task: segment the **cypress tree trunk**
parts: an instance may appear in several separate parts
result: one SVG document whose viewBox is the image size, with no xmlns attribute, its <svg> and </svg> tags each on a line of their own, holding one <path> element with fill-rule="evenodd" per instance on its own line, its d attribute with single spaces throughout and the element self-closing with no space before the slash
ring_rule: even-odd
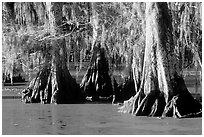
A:
<svg viewBox="0 0 204 137">
<path fill-rule="evenodd" d="M 67 54 L 66 43 L 64 38 L 58 38 L 60 39 L 55 38 L 57 39 L 51 40 L 52 49 L 54 53 L 51 55 L 47 55 L 45 58 L 45 64 L 42 70 L 35 79 L 31 81 L 29 88 L 23 91 L 22 98 L 24 102 L 39 103 L 53 103 L 62 104 L 75 103 L 79 103 L 83 101 L 83 97 L 80 90 L 79 86 L 76 82 L 71 76 L 67 67 Z M 49 12 L 50 18 L 49 16 L 50 27 L 52 30 L 52 35 L 59 35 L 61 31 L 58 27 L 62 24 L 62 3 L 59 3 L 55 2 L 50 4 L 48 8 L 50 13 Z"/>
<path fill-rule="evenodd" d="M 103 47 L 102 49 L 99 43 L 97 46 L 94 46 L 91 61 L 87 71 L 84 76 L 80 85 L 82 91 L 85 97 L 87 97 L 87 100 L 94 101 L 102 101 L 111 102 L 113 93 L 116 86 L 116 82 L 114 78 L 109 75 L 109 70 L 108 61 L 105 56 L 105 50 Z"/>
<path fill-rule="evenodd" d="M 181 72 L 178 65 L 179 60 L 176 53 L 174 50 L 172 30 L 172 24 L 171 17 L 169 13 L 167 3 L 146 3 L 146 41 L 144 58 L 142 76 L 140 87 L 137 91 L 136 95 L 127 101 L 125 101 L 123 106 L 119 110 L 123 112 L 128 112 L 138 116 L 170 116 L 182 118 L 182 117 L 201 116 L 201 104 L 194 99 L 188 90 L 182 77 Z M 137 78 L 137 75 L 133 76 Z M 137 83 L 137 81 L 134 82 Z"/>
<path fill-rule="evenodd" d="M 92 57 L 88 69 L 83 78 L 81 82 L 80 87 L 83 93 L 87 100 L 92 101 L 101 101 L 110 102 L 112 101 L 112 97 L 114 90 L 114 85 L 116 85 L 116 82 L 112 76 L 110 76 L 109 71 L 109 67 L 108 63 L 107 56 L 105 56 L 105 48 L 101 47 L 105 47 L 103 41 L 104 43 L 104 38 L 101 38 L 100 43 L 98 39 L 99 39 L 99 26 L 98 13 L 96 12 L 97 4 L 98 3 L 93 2 L 92 4 L 91 2 L 92 8 L 92 16 L 91 20 L 93 28 L 92 48 L 91 49 L 93 53 L 92 52 Z M 100 37 L 105 37 L 104 36 L 104 27 L 102 27 L 102 36 Z"/>
<path fill-rule="evenodd" d="M 50 80 L 49 77 L 51 74 L 51 68 L 50 61 L 51 59 L 49 54 L 47 54 L 44 58 L 44 64 L 42 69 L 38 72 L 37 76 L 33 79 L 31 81 L 29 85 L 26 89 L 22 91 L 22 101 L 26 103 L 50 103 L 51 95 L 50 91 L 48 94 L 47 90 L 49 83 Z M 46 99 L 45 97 L 46 95 Z"/>
<path fill-rule="evenodd" d="M 55 55 L 55 60 L 56 76 L 56 80 L 58 88 L 58 92 L 56 92 L 56 103 L 78 103 L 82 98 L 81 93 L 80 95 L 80 90 L 79 86 L 76 82 L 72 77 L 68 70 L 67 65 L 67 56 L 66 47 L 66 43 L 64 38 L 60 39 L 57 39 L 59 40 L 55 41 L 56 46 Z M 54 3 L 53 5 L 53 9 L 55 20 L 55 24 L 56 26 L 60 26 L 62 23 L 62 3 Z M 60 33 L 60 32 L 61 31 L 57 32 Z"/>
</svg>

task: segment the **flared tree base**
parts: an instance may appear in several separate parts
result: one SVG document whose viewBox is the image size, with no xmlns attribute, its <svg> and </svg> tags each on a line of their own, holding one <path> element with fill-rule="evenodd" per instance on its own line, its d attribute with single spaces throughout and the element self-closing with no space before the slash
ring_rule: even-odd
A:
<svg viewBox="0 0 204 137">
<path fill-rule="evenodd" d="M 176 91 L 175 90 L 175 94 L 166 104 L 166 101 L 164 93 L 158 90 L 153 90 L 149 93 L 145 95 L 142 91 L 138 92 L 135 96 L 124 102 L 123 106 L 119 107 L 119 112 L 130 113 L 137 116 L 143 116 L 164 117 L 168 117 L 183 118 L 198 117 L 202 117 L 202 105 L 196 100 L 193 97 L 187 89 L 184 82 L 183 78 L 179 78 L 174 82 L 178 83 L 178 87 L 175 87 Z"/>
<path fill-rule="evenodd" d="M 80 87 L 83 92 L 84 96 L 86 97 L 87 101 L 93 101 L 112 102 L 114 92 L 117 85 L 117 83 L 115 79 L 109 73 L 109 69 L 108 62 L 105 56 L 105 51 L 104 49 L 99 47 L 95 47 L 93 51 L 92 59 L 89 67 L 81 82 Z"/>
<path fill-rule="evenodd" d="M 84 102 L 84 98 L 80 90 L 79 86 L 69 73 L 68 70 L 61 70 L 59 74 L 59 72 L 51 72 L 53 71 L 47 69 L 43 69 L 30 83 L 30 84 L 26 89 L 22 91 L 22 101 L 25 103 L 37 103 L 48 104 L 52 103 L 61 104 L 65 104 L 80 103 Z"/>
<path fill-rule="evenodd" d="M 113 104 L 119 104 L 124 102 L 124 101 L 129 99 L 135 95 L 136 91 L 135 92 L 135 87 L 134 80 L 131 78 L 129 77 L 125 79 L 125 81 L 116 88 L 114 97 Z"/>
</svg>

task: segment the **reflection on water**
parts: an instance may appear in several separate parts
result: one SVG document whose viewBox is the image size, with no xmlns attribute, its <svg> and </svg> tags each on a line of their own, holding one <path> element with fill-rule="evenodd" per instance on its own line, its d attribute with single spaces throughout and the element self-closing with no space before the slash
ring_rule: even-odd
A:
<svg viewBox="0 0 204 137">
<path fill-rule="evenodd" d="M 2 133 L 5 134 L 70 134 L 79 134 L 77 135 L 86 134 L 115 134 L 119 135 L 124 134 L 185 134 L 202 134 L 202 118 L 190 119 L 178 119 L 168 118 L 164 119 L 141 117 L 135 117 L 128 114 L 117 113 L 117 106 L 113 106 L 110 104 L 71 104 L 55 105 L 45 104 L 22 104 L 19 99 L 2 99 Z"/>
</svg>

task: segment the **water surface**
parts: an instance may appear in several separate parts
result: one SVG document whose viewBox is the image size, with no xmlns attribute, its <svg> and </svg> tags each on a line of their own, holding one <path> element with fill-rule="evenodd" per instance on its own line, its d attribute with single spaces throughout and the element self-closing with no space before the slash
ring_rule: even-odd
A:
<svg viewBox="0 0 204 137">
<path fill-rule="evenodd" d="M 150 135 L 155 134 L 187 134 L 191 135 L 196 134 L 202 134 L 202 118 L 181 119 L 167 118 L 163 119 L 143 117 L 136 117 L 129 114 L 125 114 L 117 112 L 117 107 L 110 104 L 65 104 L 61 105 L 47 104 L 22 104 L 20 99 L 2 99 L 2 134 L 34 134 L 38 135 L 45 134 L 64 134 L 75 135 L 73 134 L 82 135 L 86 134 L 99 135 L 101 134 L 106 135 L 115 135 L 146 134 Z"/>
</svg>

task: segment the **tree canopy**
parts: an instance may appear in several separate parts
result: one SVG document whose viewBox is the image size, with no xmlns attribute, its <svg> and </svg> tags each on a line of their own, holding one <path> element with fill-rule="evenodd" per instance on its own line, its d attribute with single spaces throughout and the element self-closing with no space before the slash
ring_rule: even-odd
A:
<svg viewBox="0 0 204 137">
<path fill-rule="evenodd" d="M 47 49 L 45 45 L 48 45 L 50 39 L 54 39 L 65 38 L 69 41 L 75 41 L 74 47 L 76 52 L 79 49 L 89 49 L 92 42 L 93 35 L 94 19 L 92 10 L 93 8 L 92 3 L 84 2 L 69 3 L 63 2 L 63 24 L 57 27 L 62 33 L 52 36 L 50 27 L 48 20 L 49 14 L 48 7 L 49 9 L 48 3 L 42 2 L 21 2 L 17 3 L 7 2 L 3 2 L 3 19 L 2 23 L 3 27 L 3 44 L 5 48 L 3 46 L 3 57 L 9 51 L 10 55 L 15 59 L 14 53 L 23 53 L 27 52 L 31 53 L 36 52 L 42 52 L 47 53 Z M 139 51 L 144 51 L 138 46 L 145 43 L 144 32 L 141 32 L 145 22 L 144 17 L 145 3 L 121 2 L 99 2 L 95 4 L 98 23 L 98 33 L 99 35 L 97 40 L 104 41 L 105 45 L 109 51 L 111 58 L 122 56 L 125 58 L 134 50 Z M 179 57 L 182 59 L 181 67 L 185 68 L 190 64 L 198 62 L 201 67 L 201 42 L 202 38 L 201 36 L 202 32 L 201 25 L 201 3 L 194 2 L 190 3 L 174 2 L 170 2 L 168 5 L 171 11 L 173 19 L 172 23 L 173 23 L 174 44 L 178 46 Z M 193 53 L 193 60 L 186 56 L 187 52 Z M 135 53 L 134 51 L 135 56 L 142 52 Z M 9 48 L 5 45 L 10 45 L 10 50 Z"/>
</svg>

